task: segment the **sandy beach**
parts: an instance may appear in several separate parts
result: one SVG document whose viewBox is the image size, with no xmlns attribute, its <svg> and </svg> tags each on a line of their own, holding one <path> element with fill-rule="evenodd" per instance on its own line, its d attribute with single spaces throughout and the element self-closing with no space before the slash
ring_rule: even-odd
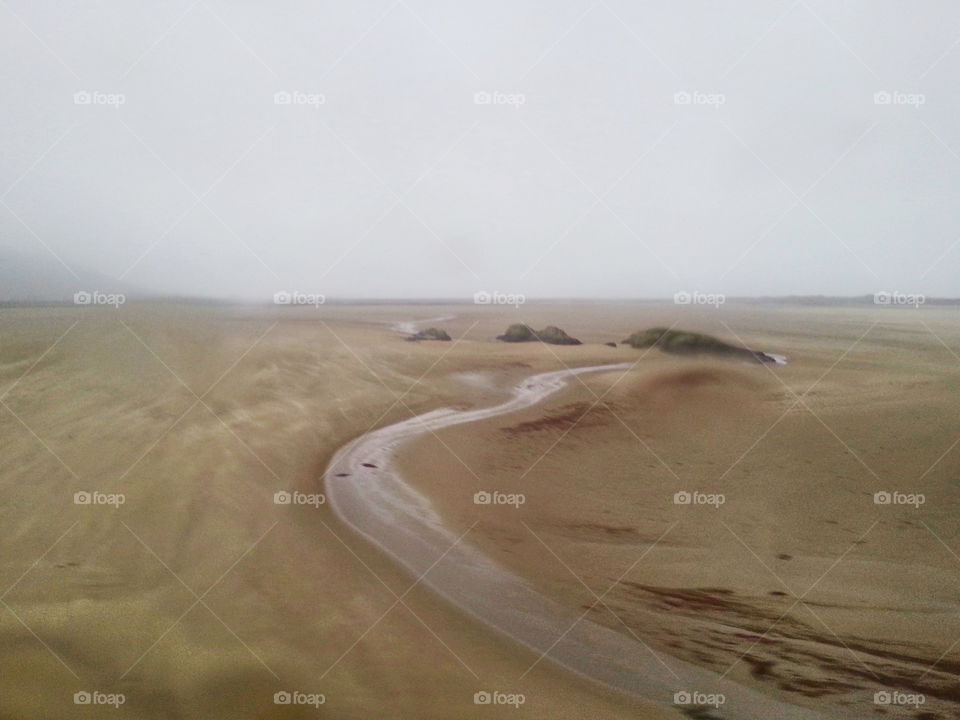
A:
<svg viewBox="0 0 960 720">
<path fill-rule="evenodd" d="M 117 717 L 314 717 L 316 707 L 275 705 L 275 692 L 323 694 L 323 717 L 513 717 L 678 718 L 691 707 L 671 707 L 673 698 L 634 698 L 579 676 L 462 610 L 334 514 L 325 471 L 338 451 L 370 431 L 444 409 L 475 410 L 503 404 L 523 378 L 573 367 L 628 363 L 628 370 L 586 374 L 533 406 L 414 438 L 397 451 L 396 468 L 434 514 L 439 533 L 468 534 L 469 547 L 559 607 L 633 647 L 644 662 L 720 675 L 773 701 L 837 716 L 870 716 L 875 688 L 923 689 L 927 712 L 949 718 L 955 689 L 956 527 L 956 359 L 912 316 L 903 312 L 728 307 L 720 317 L 651 305 L 531 305 L 522 312 L 532 325 L 560 324 L 587 343 L 577 348 L 491 342 L 515 316 L 513 308 L 375 306 L 277 309 L 134 304 L 120 309 L 21 308 L 4 310 L 2 515 L 7 534 L 3 579 L 3 717 L 86 716 L 72 700 L 75 692 L 124 693 Z M 754 346 L 790 357 L 785 367 L 688 360 L 601 344 L 640 328 L 677 321 L 733 340 L 719 320 Z M 446 316 L 450 334 L 473 342 L 407 343 L 391 325 Z M 923 321 L 952 348 L 959 343 L 950 311 L 923 311 Z M 922 508 L 874 505 L 873 493 L 896 490 L 926 494 Z M 679 491 L 726 495 L 721 507 L 673 504 Z M 524 494 L 523 505 L 475 505 L 477 491 Z M 521 707 L 476 705 L 474 695 L 485 692 L 525 697 Z M 118 506 L 74 504 L 77 491 L 124 497 Z M 277 492 L 300 493 L 292 504 L 275 504 Z M 805 400 L 815 415 L 792 401 L 816 381 Z"/>
<path fill-rule="evenodd" d="M 430 490 L 443 516 L 456 519 L 454 529 L 475 525 L 470 536 L 493 558 L 536 582 L 545 593 L 588 611 L 587 617 L 627 636 L 643 638 L 668 666 L 676 656 L 747 685 L 831 716 L 875 717 L 874 695 L 895 689 L 927 698 L 922 711 L 946 717 L 955 710 L 957 687 L 952 674 L 957 650 L 943 639 L 960 634 L 952 613 L 956 589 L 951 539 L 955 534 L 957 460 L 951 454 L 956 438 L 946 431 L 957 380 L 950 353 L 936 337 L 954 337 L 948 312 L 924 335 L 908 323 L 889 325 L 880 315 L 808 314 L 793 321 L 819 322 L 828 341 L 810 342 L 805 331 L 768 340 L 790 357 L 790 366 L 773 368 L 649 355 L 629 372 L 586 376 L 533 410 L 423 437 L 402 455 L 401 470 L 422 492 Z M 520 506 L 475 506 L 471 495 L 480 489 L 525 497 Z M 875 493 L 924 495 L 922 506 L 876 504 Z M 911 717 L 918 707 L 883 707 L 887 715 Z M 451 459 L 447 447 L 466 451 Z"/>
<path fill-rule="evenodd" d="M 52 308 L 3 310 L 4 409 L 3 522 L 7 531 L 3 566 L 2 667 L 5 718 L 96 716 L 103 708 L 76 706 L 75 692 L 123 693 L 127 701 L 115 711 L 118 717 L 316 717 L 316 708 L 275 705 L 275 692 L 324 694 L 324 717 L 487 717 L 517 710 L 474 705 L 476 692 L 525 693 L 525 711 L 574 719 L 587 708 L 598 717 L 673 717 L 672 712 L 619 697 L 557 668 L 518 680 L 536 657 L 461 614 L 339 522 L 326 505 L 275 505 L 275 492 L 324 493 L 323 470 L 337 449 L 367 431 L 452 402 L 461 383 L 452 376 L 477 365 L 475 345 L 462 344 L 437 363 L 450 346 L 405 343 L 389 326 L 420 311 L 416 308 L 313 311 L 161 306 L 124 307 L 119 313 Z M 74 504 L 77 491 L 125 495 L 120 507 Z"/>
<path fill-rule="evenodd" d="M 0 0 L 3 93 L 0 196 L 0 720 L 524 720 L 960 720 L 960 93 L 960 4 L 946 0 L 681 2 L 385 0 L 263 3 L 208 0 L 36 2 Z"/>
<path fill-rule="evenodd" d="M 337 516 L 407 568 L 412 574 L 462 610 L 529 649 L 575 673 L 632 696 L 649 699 L 661 698 L 664 702 L 691 687 L 723 697 L 724 714 L 731 718 L 795 717 L 816 719 L 820 714 L 788 706 L 677 659 L 669 666 L 634 637 L 620 634 L 584 618 L 585 613 L 551 601 L 521 577 L 510 573 L 472 546 L 466 532 L 456 537 L 433 509 L 429 498 L 416 492 L 395 468 L 394 458 L 407 444 L 449 428 L 493 419 L 534 407 L 585 374 L 629 372 L 630 362 L 541 373 L 527 378 L 514 387 L 512 397 L 500 405 L 474 410 L 438 410 L 371 432 L 357 439 L 335 455 L 326 473 L 328 495 Z M 474 495 L 474 504 L 512 504 L 516 509 L 526 501 L 524 495 L 482 491 Z"/>
</svg>

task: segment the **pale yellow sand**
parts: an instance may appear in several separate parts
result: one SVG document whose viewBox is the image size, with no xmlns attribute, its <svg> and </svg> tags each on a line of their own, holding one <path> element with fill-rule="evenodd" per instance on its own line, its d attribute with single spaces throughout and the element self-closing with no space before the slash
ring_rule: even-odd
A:
<svg viewBox="0 0 960 720">
<path fill-rule="evenodd" d="M 327 508 L 275 506 L 275 491 L 323 492 L 322 471 L 336 448 L 369 429 L 447 404 L 491 405 L 525 375 L 562 367 L 637 359 L 640 353 L 629 348 L 504 346 L 487 342 L 512 321 L 559 325 L 589 343 L 620 339 L 632 330 L 675 321 L 733 339 L 720 320 L 755 347 L 789 354 L 792 364 L 774 372 L 799 394 L 818 378 L 878 319 L 878 324 L 806 397 L 807 405 L 883 480 L 878 480 L 806 409 L 795 407 L 721 480 L 721 476 L 794 401 L 778 379 L 762 367 L 683 361 L 652 353 L 612 389 L 618 373 L 584 379 L 616 412 L 599 405 L 561 438 L 596 398 L 579 384 L 544 407 L 477 427 L 451 429 L 404 454 L 410 480 L 431 497 L 452 527 L 464 529 L 480 518 L 469 539 L 564 602 L 587 606 L 595 600 L 580 578 L 615 611 L 591 610 L 592 619 L 641 637 L 669 663 L 671 653 L 722 670 L 749 649 L 730 674 L 795 701 L 829 707 L 840 698 L 828 682 L 880 687 L 868 672 L 901 678 L 905 689 L 943 652 L 951 650 L 918 685 L 944 687 L 944 671 L 957 669 L 957 560 L 933 535 L 959 554 L 956 499 L 957 452 L 949 453 L 918 481 L 958 437 L 958 360 L 918 322 L 921 318 L 957 352 L 956 311 L 748 310 L 697 313 L 694 308 L 610 305 L 509 307 L 359 307 L 280 310 L 132 305 L 119 309 L 21 309 L 0 311 L 0 394 L 21 377 L 0 406 L 3 555 L 0 669 L 3 718 L 98 716 L 72 701 L 75 691 L 123 692 L 127 700 L 117 717 L 298 717 L 298 708 L 273 705 L 276 690 L 325 693 L 324 717 L 516 717 L 514 708 L 475 707 L 471 699 L 479 689 L 525 693 L 528 717 L 676 717 L 675 712 L 635 704 L 542 662 L 521 679 L 536 659 L 416 587 L 390 610 L 413 580 L 335 520 Z M 403 343 L 389 323 L 453 314 L 442 326 L 474 343 Z M 519 511 L 476 507 L 470 500 L 479 487 L 524 491 L 528 501 Z M 872 505 L 875 490 L 920 489 L 928 498 L 921 511 Z M 721 509 L 677 507 L 670 502 L 677 489 L 724 492 L 728 501 Z M 76 506 L 72 494 L 83 489 L 126 494 L 121 508 Z M 760 635 L 826 571 L 830 572 L 761 644 L 741 635 Z M 677 524 L 620 583 L 617 577 L 676 520 Z"/>
<path fill-rule="evenodd" d="M 273 693 L 283 690 L 326 694 L 319 716 L 341 718 L 515 717 L 517 709 L 473 705 L 473 693 L 484 690 L 526 694 L 523 712 L 540 717 L 674 717 L 673 712 L 640 706 L 548 666 L 519 679 L 537 657 L 493 635 L 418 587 L 403 595 L 413 581 L 335 520 L 327 508 L 275 506 L 274 491 L 323 492 L 322 471 L 332 451 L 372 425 L 394 421 L 452 400 L 457 368 L 500 362 L 484 346 L 463 344 L 432 370 L 447 346 L 406 344 L 380 320 L 437 316 L 430 309 L 256 310 L 134 305 L 112 310 L 26 309 L 0 310 L 2 393 L 22 376 L 0 405 L 3 553 L 0 586 L 6 606 L 0 614 L 0 717 L 9 718 L 114 716 L 144 718 L 318 717 L 315 709 L 273 705 Z M 126 694 L 120 710 L 73 705 L 73 694 L 79 690 Z M 76 506 L 73 493 L 93 490 L 127 496 L 121 508 Z"/>
<path fill-rule="evenodd" d="M 404 454 L 405 475 L 432 497 L 455 528 L 478 523 L 470 535 L 494 557 L 575 607 L 593 607 L 587 617 L 643 639 L 669 665 L 672 655 L 709 667 L 782 697 L 839 716 L 916 716 L 914 707 L 878 708 L 872 695 L 883 690 L 926 694 L 925 717 L 946 717 L 958 711 L 958 559 L 960 439 L 960 361 L 945 345 L 960 349 L 954 310 L 890 314 L 876 311 L 798 310 L 701 316 L 697 327 L 730 338 L 736 333 L 756 347 L 790 355 L 789 366 L 770 368 L 718 361 L 679 359 L 651 352 L 631 372 L 587 376 L 541 408 L 439 433 Z M 525 494 L 521 508 L 477 506 L 471 501 L 477 489 Z M 874 492 L 895 490 L 927 496 L 921 509 L 875 505 Z M 720 508 L 673 504 L 676 491 L 725 494 Z M 553 350 L 572 365 L 586 349 Z M 619 347 L 609 356 L 638 358 L 641 353 Z M 661 325 L 682 315 L 662 313 Z"/>
</svg>

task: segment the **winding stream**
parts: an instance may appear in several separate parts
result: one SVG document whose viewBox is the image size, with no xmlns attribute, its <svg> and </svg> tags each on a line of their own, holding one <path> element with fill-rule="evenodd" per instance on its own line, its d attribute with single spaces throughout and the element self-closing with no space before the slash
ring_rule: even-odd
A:
<svg viewBox="0 0 960 720">
<path fill-rule="evenodd" d="M 326 485 L 329 504 L 340 519 L 391 556 L 428 587 L 486 625 L 569 670 L 623 692 L 657 702 L 673 704 L 675 692 L 723 693 L 726 701 L 714 717 L 788 720 L 824 717 L 818 713 L 781 702 L 694 665 L 661 654 L 662 662 L 642 642 L 588 620 L 585 613 L 562 605 L 544 595 L 529 582 L 491 559 L 445 525 L 426 496 L 409 486 L 393 467 L 393 457 L 402 444 L 431 431 L 499 416 L 530 407 L 563 388 L 574 375 L 628 369 L 629 363 L 543 373 L 530 377 L 514 388 L 512 397 L 498 406 L 471 410 L 440 409 L 364 434 L 339 450 L 327 468 Z"/>
</svg>

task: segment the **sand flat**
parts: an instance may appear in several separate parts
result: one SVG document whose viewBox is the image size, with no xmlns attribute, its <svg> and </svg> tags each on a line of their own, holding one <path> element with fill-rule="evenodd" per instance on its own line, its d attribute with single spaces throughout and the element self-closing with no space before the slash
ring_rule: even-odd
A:
<svg viewBox="0 0 960 720">
<path fill-rule="evenodd" d="M 460 528 L 477 521 L 475 540 L 500 563 L 538 581 L 543 590 L 575 607 L 592 607 L 589 617 L 625 634 L 641 637 L 660 653 L 693 662 L 808 707 L 856 717 L 874 715 L 873 694 L 891 687 L 927 695 L 924 712 L 949 713 L 955 708 L 957 687 L 951 670 L 959 657 L 948 639 L 960 636 L 953 609 L 957 596 L 956 559 L 939 540 L 956 536 L 958 460 L 949 451 L 956 438 L 956 359 L 915 318 L 867 312 L 769 313 L 766 337 L 791 356 L 791 365 L 772 370 L 734 363 L 649 356 L 629 373 L 588 377 L 538 408 L 420 440 L 401 460 L 404 471 Z M 785 315 L 819 323 L 824 340 L 814 344 L 771 327 Z M 527 495 L 521 508 L 474 506 L 472 492 L 491 489 Z M 875 505 L 874 492 L 925 493 L 923 508 Z M 675 492 L 724 493 L 726 502 L 720 507 L 675 505 Z M 937 335 L 957 341 L 950 310 L 923 317 Z M 742 318 L 743 324 L 762 329 L 763 311 Z M 641 566 L 620 579 L 619 574 L 648 549 Z M 916 708 L 884 708 L 908 717 Z M 464 450 L 456 460 L 441 445 Z M 794 401 L 812 386 L 802 405 Z M 603 604 L 593 602 L 609 588 Z"/>
<path fill-rule="evenodd" d="M 597 717 L 670 717 L 673 713 L 618 697 L 559 670 L 519 680 L 536 656 L 494 636 L 418 585 L 395 606 L 394 602 L 412 583 L 406 574 L 338 522 L 326 506 L 276 506 L 272 495 L 279 490 L 323 493 L 323 467 L 337 448 L 376 425 L 393 422 L 452 400 L 445 375 L 473 363 L 466 343 L 428 374 L 446 347 L 403 342 L 388 326 L 405 314 L 371 308 L 326 311 L 321 322 L 313 312 L 167 305 L 129 305 L 117 313 L 60 308 L 19 308 L 0 311 L 4 351 L 5 408 L 0 409 L 4 461 L 0 479 L 5 551 L 0 573 L 8 606 L 0 618 L 4 718 L 85 716 L 72 697 L 79 690 L 125 693 L 118 717 L 316 717 L 316 710 L 274 705 L 273 693 L 283 690 L 326 694 L 322 717 L 510 717 L 516 710 L 473 705 L 473 694 L 482 690 L 525 693 L 528 707 L 550 717 L 581 717 L 584 707 Z M 126 495 L 120 508 L 74 505 L 73 493 L 92 490 Z M 34 367 L 30 366 L 67 331 Z"/>
<path fill-rule="evenodd" d="M 118 716 L 297 717 L 297 708 L 274 706 L 274 691 L 324 692 L 323 716 L 513 717 L 516 710 L 473 705 L 475 691 L 525 692 L 525 711 L 545 717 L 677 717 L 675 710 L 631 701 L 543 661 L 521 679 L 537 655 L 496 635 L 420 585 L 396 601 L 412 581 L 389 557 L 339 523 L 328 506 L 276 506 L 275 491 L 324 492 L 323 470 L 336 450 L 365 431 L 439 408 L 493 406 L 521 377 L 564 367 L 634 360 L 639 352 L 599 345 L 635 329 L 675 321 L 677 308 L 615 303 L 578 306 L 532 305 L 522 311 L 531 325 L 559 324 L 589 344 L 580 347 L 506 346 L 487 342 L 518 316 L 514 308 L 334 306 L 315 310 L 132 304 L 121 309 L 25 308 L 0 310 L 3 450 L 4 596 L 2 669 L 5 717 L 77 715 L 72 693 L 84 689 L 127 694 Z M 620 382 L 607 374 L 585 380 L 644 443 L 598 405 L 520 481 L 516 480 L 596 399 L 579 383 L 544 404 L 510 417 L 442 432 L 443 440 L 492 487 L 521 489 L 529 499 L 517 514 L 485 513 L 471 538 L 481 550 L 573 609 L 595 599 L 541 544 L 537 535 L 587 584 L 601 592 L 675 520 L 678 526 L 606 597 L 610 612 L 591 611 L 591 619 L 621 633 L 635 632 L 657 652 L 715 669 L 735 652 L 754 647 L 730 676 L 759 690 L 812 708 L 849 698 L 831 680 L 868 692 L 874 681 L 842 674 L 860 665 L 809 611 L 815 613 L 878 676 L 908 681 L 953 642 L 957 562 L 907 508 L 885 508 L 879 522 L 767 641 L 752 645 L 782 610 L 870 527 L 880 512 L 870 499 L 881 484 L 811 415 L 796 407 L 722 481 L 718 478 L 790 404 L 792 398 L 777 378 L 762 367 L 680 361 L 653 352 Z M 923 521 L 949 545 L 957 539 L 955 506 L 957 361 L 908 312 L 750 308 L 723 314 L 723 320 L 759 348 L 791 357 L 777 375 L 799 393 L 819 378 L 876 319 L 881 322 L 805 398 L 812 408 L 891 489 L 926 472 Z M 448 449 L 423 441 L 401 458 L 414 482 L 453 531 L 478 519 L 471 497 L 479 484 Z M 447 315 L 450 334 L 472 343 L 405 343 L 391 324 Z M 720 510 L 672 506 L 679 488 L 725 491 L 729 500 Z M 950 311 L 933 309 L 921 316 L 952 348 L 960 345 Z M 126 495 L 120 508 L 75 506 L 72 493 L 95 490 Z M 952 650 L 923 681 L 939 692 L 958 657 Z M 679 318 L 698 329 L 725 334 L 717 316 L 694 311 Z M 718 521 L 718 516 L 765 562 L 760 564 Z M 817 672 L 784 680 L 787 670 L 809 666 Z"/>
</svg>

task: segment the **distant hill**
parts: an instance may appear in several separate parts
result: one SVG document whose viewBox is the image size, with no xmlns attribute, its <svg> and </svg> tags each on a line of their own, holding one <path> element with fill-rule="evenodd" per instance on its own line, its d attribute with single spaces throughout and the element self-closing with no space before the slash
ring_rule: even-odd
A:
<svg viewBox="0 0 960 720">
<path fill-rule="evenodd" d="M 856 296 L 775 296 L 753 297 L 726 297 L 727 302 L 738 302 L 758 304 L 786 304 L 808 306 L 874 306 L 880 304 L 876 302 L 875 294 Z M 925 296 L 922 304 L 927 305 L 952 306 L 960 306 L 960 298 L 934 297 Z"/>
<path fill-rule="evenodd" d="M 115 280 L 106 275 L 72 263 L 69 270 L 51 254 L 27 254 L 13 249 L 0 247 L 0 303 L 73 303 L 74 294 L 80 291 L 135 294 L 136 288 L 132 285 Z"/>
</svg>

